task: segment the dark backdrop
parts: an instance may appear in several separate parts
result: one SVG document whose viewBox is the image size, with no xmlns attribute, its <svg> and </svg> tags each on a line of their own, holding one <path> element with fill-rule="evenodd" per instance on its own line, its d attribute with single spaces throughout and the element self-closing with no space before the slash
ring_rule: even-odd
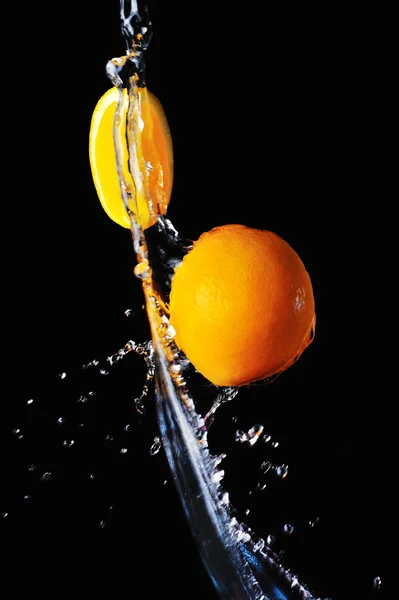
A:
<svg viewBox="0 0 399 600">
<path fill-rule="evenodd" d="M 91 178 L 87 149 L 90 118 L 98 98 L 110 87 L 104 70 L 107 59 L 124 54 L 116 3 L 20 4 L 16 13 L 5 16 L 2 27 L 11 35 L 3 70 L 6 173 L 4 232 L 3 393 L 8 412 L 3 437 L 6 442 L 2 499 L 2 535 L 13 599 L 28 593 L 75 600 L 89 596 L 148 598 L 216 598 L 193 545 L 162 451 L 151 457 L 149 450 L 158 432 L 150 394 L 144 419 L 135 414 L 133 400 L 139 393 L 145 373 L 139 358 L 127 359 L 105 376 L 83 372 L 80 367 L 95 358 L 103 359 L 132 339 L 143 341 L 149 338 L 139 282 L 132 275 L 134 260 L 129 233 L 110 221 L 99 204 Z M 383 424 L 375 426 L 373 442 L 364 434 L 375 421 L 361 409 L 362 400 L 339 383 L 335 355 L 322 361 L 326 301 L 321 292 L 321 239 L 329 222 L 326 210 L 332 175 L 324 129 L 328 101 L 320 91 L 324 60 L 314 45 L 318 14 L 293 7 L 260 8 L 257 3 L 220 3 L 211 7 L 186 3 L 150 1 L 155 36 L 147 53 L 147 86 L 161 100 L 170 125 L 175 152 L 175 184 L 168 214 L 181 233 L 193 239 L 215 225 L 236 222 L 276 231 L 292 245 L 304 261 L 314 284 L 318 322 L 316 340 L 297 364 L 268 387 L 251 391 L 220 413 L 219 429 L 210 438 L 217 453 L 230 443 L 232 461 L 226 469 L 226 484 L 241 514 L 251 506 L 247 521 L 264 536 L 274 531 L 287 560 L 322 598 L 372 598 L 374 577 L 382 576 L 381 599 L 393 583 L 392 526 L 394 499 L 369 480 L 384 475 L 391 440 L 385 437 Z M 280 444 L 276 460 L 291 465 L 286 488 L 278 487 L 253 501 L 248 494 L 257 484 L 260 462 L 270 458 L 265 449 L 238 452 L 233 430 L 262 422 Z M 296 525 L 289 541 L 279 534 L 286 521 Z M 325 285 L 326 297 L 336 285 L 330 276 Z"/>
</svg>

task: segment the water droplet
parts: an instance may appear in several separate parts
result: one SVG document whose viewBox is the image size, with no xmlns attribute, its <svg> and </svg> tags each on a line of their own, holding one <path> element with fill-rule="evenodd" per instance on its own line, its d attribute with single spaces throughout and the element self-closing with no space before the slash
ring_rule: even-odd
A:
<svg viewBox="0 0 399 600">
<path fill-rule="evenodd" d="M 270 470 L 272 466 L 271 462 L 267 461 L 266 461 L 262 463 L 260 468 L 261 472 L 265 474 Z"/>
<path fill-rule="evenodd" d="M 146 169 L 149 171 L 153 171 L 154 169 L 154 168 L 149 161 L 145 161 Z"/>
<path fill-rule="evenodd" d="M 125 352 L 123 349 L 119 349 L 116 353 L 112 355 L 107 357 L 106 360 L 111 366 L 121 360 L 125 354 Z"/>
<path fill-rule="evenodd" d="M 264 427 L 262 426 L 264 425 L 256 424 L 248 431 L 249 443 L 252 446 L 258 441 L 260 436 L 262 434 Z"/>
<path fill-rule="evenodd" d="M 289 535 L 293 534 L 294 528 L 293 526 L 289 524 L 285 524 L 283 528 L 283 530 L 284 534 Z"/>
<path fill-rule="evenodd" d="M 86 370 L 90 368 L 98 366 L 100 360 L 94 359 L 93 360 L 86 364 L 82 365 L 82 369 Z"/>
<path fill-rule="evenodd" d="M 378 576 L 374 578 L 373 583 L 373 588 L 376 589 L 380 589 L 382 584 L 382 581 L 380 577 Z"/>
<path fill-rule="evenodd" d="M 241 443 L 248 443 L 251 447 L 258 441 L 263 431 L 264 427 L 259 424 L 257 424 L 249 429 L 247 433 L 239 430 L 235 434 L 235 441 L 239 441 Z"/>
<path fill-rule="evenodd" d="M 5 519 L 9 516 L 9 513 L 7 512 L 3 512 L 2 514 L 2 518 Z"/>
<path fill-rule="evenodd" d="M 291 588 L 292 588 L 296 587 L 299 583 L 298 578 L 295 576 L 293 576 L 291 583 Z"/>
<path fill-rule="evenodd" d="M 249 542 L 251 538 L 251 537 L 247 532 L 239 531 L 237 533 L 237 541 L 244 544 Z"/>
<path fill-rule="evenodd" d="M 33 404 L 34 400 L 31 398 L 27 400 L 26 403 L 28 405 L 29 405 Z"/>
<path fill-rule="evenodd" d="M 64 440 L 63 442 L 63 446 L 66 447 L 70 447 L 75 443 L 74 440 Z"/>
<path fill-rule="evenodd" d="M 266 541 L 267 545 L 271 548 L 275 541 L 275 536 L 271 535 L 268 535 Z"/>
<path fill-rule="evenodd" d="M 41 476 L 40 480 L 44 482 L 46 482 L 50 480 L 52 476 L 52 473 L 50 472 L 46 472 Z"/>
<path fill-rule="evenodd" d="M 124 426 L 124 431 L 129 432 L 131 431 L 131 424 L 128 424 Z"/>
<path fill-rule="evenodd" d="M 286 478 L 288 474 L 288 465 L 283 465 L 285 464 L 278 466 L 275 471 L 277 477 L 281 478 L 282 479 Z"/>
<path fill-rule="evenodd" d="M 254 545 L 253 547 L 253 551 L 256 552 L 263 550 L 264 546 L 265 546 L 265 542 L 261 537 Z"/>
<path fill-rule="evenodd" d="M 154 441 L 151 447 L 149 452 L 152 456 L 158 453 L 161 447 L 161 442 L 159 437 L 157 436 L 155 436 Z"/>
<path fill-rule="evenodd" d="M 258 483 L 255 489 L 255 491 L 264 491 L 266 489 L 267 485 L 265 484 Z"/>
<path fill-rule="evenodd" d="M 173 340 L 176 334 L 176 332 L 173 326 L 171 325 L 169 325 L 165 334 L 164 337 L 167 340 Z"/>
<path fill-rule="evenodd" d="M 211 478 L 213 482 L 220 482 L 223 478 L 225 474 L 225 471 L 223 470 L 217 470 L 212 474 Z"/>
<path fill-rule="evenodd" d="M 99 524 L 99 528 L 103 529 L 106 525 L 106 521 L 105 520 L 101 520 Z"/>
<path fill-rule="evenodd" d="M 59 417 L 57 420 L 57 422 L 59 425 L 63 424 L 64 420 L 64 419 L 63 417 Z"/>
<path fill-rule="evenodd" d="M 161 318 L 161 321 L 159 325 L 159 329 L 161 334 L 167 329 L 168 323 L 168 319 L 164 314 Z"/>
<path fill-rule="evenodd" d="M 66 378 L 66 374 L 67 373 L 63 372 L 57 375 L 58 380 L 59 379 L 62 380 Z"/>
<path fill-rule="evenodd" d="M 220 500 L 223 505 L 228 506 L 230 502 L 230 500 L 228 492 L 224 492 Z"/>
<path fill-rule="evenodd" d="M 225 459 L 227 455 L 224 453 L 214 457 L 213 460 L 214 467 L 216 467 Z"/>
<path fill-rule="evenodd" d="M 149 275 L 150 271 L 148 259 L 144 259 L 136 265 L 133 270 L 135 276 L 139 278 L 140 279 L 146 279 Z"/>
<path fill-rule="evenodd" d="M 146 411 L 144 406 L 140 399 L 141 398 L 135 398 L 134 401 L 135 406 L 137 413 L 139 413 L 141 415 L 145 415 Z"/>
<path fill-rule="evenodd" d="M 129 450 L 125 447 L 123 447 L 120 449 L 120 453 L 122 454 L 126 454 L 128 451 Z"/>
<path fill-rule="evenodd" d="M 312 528 L 318 524 L 320 520 L 318 516 L 317 518 L 312 521 L 309 521 L 308 525 L 310 529 L 311 528 Z"/>
<path fill-rule="evenodd" d="M 235 441 L 237 441 L 243 443 L 247 441 L 248 441 L 248 437 L 246 433 L 240 430 L 237 430 L 235 433 Z"/>
<path fill-rule="evenodd" d="M 125 344 L 124 349 L 127 353 L 135 350 L 136 348 L 136 344 L 132 339 Z"/>
<path fill-rule="evenodd" d="M 32 472 L 36 469 L 36 465 L 35 464 L 31 464 L 28 468 L 28 470 Z"/>
<path fill-rule="evenodd" d="M 18 428 L 14 428 L 12 431 L 12 432 L 16 438 L 16 439 L 21 440 L 23 438 L 23 434 L 22 434 L 20 429 Z"/>
</svg>

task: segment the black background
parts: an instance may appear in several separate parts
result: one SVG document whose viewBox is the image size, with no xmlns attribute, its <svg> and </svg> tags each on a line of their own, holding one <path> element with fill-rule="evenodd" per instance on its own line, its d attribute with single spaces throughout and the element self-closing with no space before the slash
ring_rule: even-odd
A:
<svg viewBox="0 0 399 600">
<path fill-rule="evenodd" d="M 139 282 L 133 276 L 134 257 L 129 233 L 110 221 L 99 204 L 91 178 L 87 148 L 91 114 L 98 99 L 110 86 L 104 71 L 107 60 L 124 53 L 116 3 L 31 6 L 24 2 L 2 21 L 11 38 L 4 63 L 6 181 L 3 221 L 3 392 L 8 411 L 4 432 L 6 447 L 0 510 L 9 514 L 0 522 L 13 598 L 22 598 L 27 591 L 54 598 L 114 597 L 155 598 L 169 594 L 175 598 L 216 597 L 193 544 L 162 453 L 148 454 L 157 429 L 150 393 L 146 418 L 136 416 L 132 401 L 139 393 L 145 374 L 140 358 L 128 358 L 104 377 L 80 371 L 81 366 L 94 358 L 103 359 L 132 339 L 149 339 Z M 357 386 L 343 384 L 338 354 L 323 351 L 334 344 L 325 338 L 327 297 L 337 285 L 330 276 L 321 294 L 322 237 L 326 229 L 325 207 L 329 197 L 331 175 L 324 123 L 331 107 L 320 89 L 325 57 L 316 50 L 317 18 L 294 7 L 260 9 L 257 3 L 218 3 L 216 7 L 153 1 L 149 4 L 155 34 L 147 54 L 147 87 L 161 100 L 171 128 L 175 158 L 175 183 L 168 215 L 185 236 L 194 239 L 215 225 L 237 222 L 274 231 L 286 239 L 301 256 L 313 280 L 318 320 L 316 339 L 296 365 L 266 388 L 245 391 L 230 405 L 221 410 L 209 436 L 215 452 L 223 452 L 230 442 L 225 483 L 239 511 L 252 508 L 246 521 L 261 534 L 275 533 L 286 560 L 321 598 L 386 598 L 394 587 L 395 499 L 390 476 L 394 462 L 387 413 L 367 410 Z M 291 465 L 288 478 L 265 495 L 247 496 L 259 479 L 259 464 L 276 456 L 275 461 Z M 279 444 L 276 454 L 264 448 L 244 449 L 231 442 L 235 429 L 246 429 L 261 422 Z M 365 52 L 394 45 L 364 10 L 356 39 Z M 286 521 L 295 525 L 289 540 L 279 534 Z M 91 389 L 97 393 L 84 404 L 76 400 Z M 373 578 L 382 577 L 381 591 L 373 591 Z M 45 472 L 53 473 L 49 482 L 39 481 Z M 63 448 L 62 441 L 74 439 L 73 447 Z M 123 312 L 130 307 L 134 313 L 128 319 Z M 314 528 L 307 524 L 321 518 Z"/>
</svg>

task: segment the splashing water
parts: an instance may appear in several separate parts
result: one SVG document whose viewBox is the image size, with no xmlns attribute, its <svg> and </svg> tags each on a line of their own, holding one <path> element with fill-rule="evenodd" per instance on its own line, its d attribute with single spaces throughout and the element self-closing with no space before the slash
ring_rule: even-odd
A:
<svg viewBox="0 0 399 600">
<path fill-rule="evenodd" d="M 150 168 L 144 165 L 137 143 L 140 109 L 137 88 L 143 84 L 145 75 L 143 53 L 151 38 L 151 28 L 148 18 L 139 15 L 136 3 L 132 2 L 128 16 L 123 14 L 123 27 L 128 55 L 107 65 L 111 81 L 120 87 L 119 79 L 129 88 L 129 108 L 128 121 L 130 165 L 136 189 L 132 190 L 124 179 L 124 173 L 120 172 L 125 207 L 131 218 L 132 236 L 138 262 L 133 273 L 142 281 L 153 341 L 141 344 L 131 341 L 106 359 L 105 364 L 95 359 L 84 365 L 83 370 L 99 374 L 105 383 L 112 368 L 133 353 L 143 358 L 147 366 L 146 382 L 135 400 L 137 416 L 143 415 L 151 383 L 155 379 L 157 407 L 161 436 L 145 449 L 152 455 L 156 455 L 162 447 L 166 452 L 189 520 L 206 564 L 221 597 L 234 598 L 314 597 L 283 564 L 279 555 L 272 552 L 270 535 L 264 540 L 257 538 L 254 532 L 239 519 L 230 503 L 229 495 L 222 485 L 225 479 L 225 470 L 220 466 L 227 457 L 221 453 L 211 454 L 208 439 L 215 418 L 238 393 L 237 389 L 216 390 L 216 398 L 202 418 L 198 410 L 199 398 L 189 386 L 190 366 L 185 363 L 173 341 L 174 333 L 170 328 L 164 307 L 171 267 L 190 247 L 190 240 L 183 240 L 169 220 L 156 214 L 156 199 L 147 197 L 147 191 L 140 188 L 141 174 Z M 257 419 L 240 426 L 243 446 L 255 451 L 268 439 L 261 424 L 252 425 Z M 79 438 L 66 429 L 70 423 L 61 409 L 54 421 L 62 432 L 62 445 L 66 452 L 74 452 L 79 445 Z M 135 194 L 143 193 L 158 222 L 150 230 L 142 231 Z M 96 391 L 89 388 L 74 399 L 78 409 L 89 409 Z M 56 469 L 44 470 L 31 464 L 32 469 L 47 487 L 57 478 Z M 156 258 L 160 247 L 174 248 L 166 264 L 157 264 Z M 59 373 L 58 380 L 61 385 L 68 383 L 70 371 Z M 92 473 L 87 473 L 87 479 L 94 484 L 99 479 L 94 468 Z M 107 529 L 108 515 L 98 521 L 98 529 Z M 116 442 L 111 432 L 104 435 L 104 441 L 109 444 Z M 128 445 L 120 445 L 117 451 L 123 456 L 128 453 Z M 115 136 L 118 156 L 119 128 L 116 124 Z M 26 432 L 22 424 L 21 430 L 17 427 L 16 438 Z M 36 398 L 27 400 L 27 405 L 36 404 Z"/>
<path fill-rule="evenodd" d="M 123 203 L 130 219 L 133 245 L 138 261 L 133 273 L 141 279 L 151 331 L 153 359 L 148 360 L 150 378 L 154 377 L 156 403 L 161 439 L 156 438 L 150 450 L 151 455 L 157 453 L 162 441 L 185 511 L 204 563 L 217 590 L 222 598 L 261 600 L 271 597 L 289 598 L 293 595 L 310 600 L 314 597 L 297 576 L 285 567 L 264 541 L 260 541 L 245 524 L 239 522 L 221 484 L 224 474 L 208 447 L 208 431 L 217 410 L 223 403 L 234 398 L 236 390 L 227 389 L 222 391 L 204 418 L 198 413 L 186 380 L 187 365 L 173 340 L 175 333 L 169 323 L 166 309 L 173 266 L 178 263 L 191 246 L 191 241 L 183 239 L 168 219 L 160 215 L 157 209 L 161 204 L 161 198 L 152 197 L 149 185 L 150 173 L 153 169 L 143 155 L 141 137 L 145 134 L 141 117 L 141 94 L 145 93 L 145 70 L 143 54 L 151 39 L 152 29 L 146 10 L 139 12 L 137 2 L 126 3 L 121 0 L 121 23 L 127 51 L 126 56 L 112 59 L 107 65 L 107 73 L 111 81 L 119 90 L 119 101 L 114 123 L 114 138 L 117 167 Z M 129 158 L 129 171 L 133 182 L 133 186 L 123 166 L 122 110 L 124 86 L 128 91 L 128 106 L 126 126 Z M 263 425 L 254 425 L 247 433 L 239 432 L 237 439 L 252 446 L 262 437 Z M 155 223 L 148 231 L 143 229 L 142 198 Z M 137 401 L 137 410 L 142 412 L 143 395 Z M 170 248 L 168 254 L 163 251 L 164 247 Z"/>
</svg>

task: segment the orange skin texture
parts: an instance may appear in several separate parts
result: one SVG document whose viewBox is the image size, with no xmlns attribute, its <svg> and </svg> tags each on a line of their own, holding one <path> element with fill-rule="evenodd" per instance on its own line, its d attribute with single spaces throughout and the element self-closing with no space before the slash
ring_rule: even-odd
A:
<svg viewBox="0 0 399 600">
<path fill-rule="evenodd" d="M 291 246 L 275 233 L 251 228 L 241 225 L 224 225 L 202 234 L 192 249 L 175 270 L 170 297 L 170 322 L 176 332 L 175 342 L 199 372 L 211 382 L 218 386 L 240 386 L 268 378 L 288 368 L 312 341 L 315 325 L 315 307 L 312 283 L 303 263 Z"/>
</svg>

